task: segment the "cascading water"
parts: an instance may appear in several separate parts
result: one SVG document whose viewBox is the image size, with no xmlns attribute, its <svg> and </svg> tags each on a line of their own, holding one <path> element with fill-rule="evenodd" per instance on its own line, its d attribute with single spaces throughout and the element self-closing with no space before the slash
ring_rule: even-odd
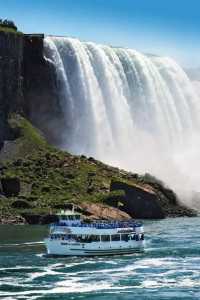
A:
<svg viewBox="0 0 200 300">
<path fill-rule="evenodd" d="M 66 127 L 62 134 L 64 143 L 59 146 L 77 154 L 85 154 L 114 165 L 140 173 L 149 172 L 159 177 L 177 190 L 183 189 L 183 185 L 190 190 L 198 190 L 198 184 L 200 177 L 197 171 L 197 165 L 199 156 L 198 152 L 200 120 L 200 102 L 190 81 L 185 73 L 172 59 L 168 58 L 142 54 L 134 50 L 111 47 L 83 42 L 73 38 L 45 37 L 45 57 L 55 64 L 57 75 L 57 83 L 60 101 L 65 119 Z"/>
</svg>

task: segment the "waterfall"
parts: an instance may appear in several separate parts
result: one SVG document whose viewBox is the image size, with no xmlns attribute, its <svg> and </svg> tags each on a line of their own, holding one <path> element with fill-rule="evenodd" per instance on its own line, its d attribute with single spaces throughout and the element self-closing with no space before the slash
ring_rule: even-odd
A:
<svg viewBox="0 0 200 300">
<path fill-rule="evenodd" d="M 45 41 L 45 57 L 53 62 L 56 68 L 59 97 L 65 120 L 66 126 L 61 133 L 64 137 L 60 146 L 75 154 L 84 154 L 131 171 L 142 173 L 149 172 L 161 178 L 170 185 L 181 188 L 186 180 L 191 189 L 198 190 L 197 185 L 200 176 L 192 170 L 193 166 L 197 171 L 197 164 L 200 157 L 197 150 L 200 143 L 199 133 L 200 123 L 200 102 L 192 83 L 178 64 L 170 58 L 143 54 L 131 49 L 118 48 L 87 42 L 82 42 L 73 38 L 54 37 L 46 36 Z"/>
</svg>

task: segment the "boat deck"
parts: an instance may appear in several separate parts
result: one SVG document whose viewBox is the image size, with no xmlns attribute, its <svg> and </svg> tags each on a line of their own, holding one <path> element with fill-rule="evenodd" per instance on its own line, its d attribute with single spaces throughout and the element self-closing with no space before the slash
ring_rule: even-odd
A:
<svg viewBox="0 0 200 300">
<path fill-rule="evenodd" d="M 71 224 L 68 224 L 68 223 L 64 221 L 62 221 L 52 224 L 53 226 L 58 227 L 56 226 L 73 227 L 79 227 L 83 228 L 87 227 L 88 228 L 105 229 L 130 228 L 142 227 L 142 224 L 134 221 L 130 221 L 106 222 L 99 222 L 87 223 L 83 222 Z"/>
</svg>

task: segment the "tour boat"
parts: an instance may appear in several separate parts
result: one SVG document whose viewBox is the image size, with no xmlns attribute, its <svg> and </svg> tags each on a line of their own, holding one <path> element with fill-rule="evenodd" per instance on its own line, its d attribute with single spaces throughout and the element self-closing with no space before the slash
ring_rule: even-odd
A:
<svg viewBox="0 0 200 300">
<path fill-rule="evenodd" d="M 45 243 L 48 255 L 57 256 L 92 256 L 107 255 L 130 254 L 137 252 L 143 251 L 144 247 L 144 233 L 142 224 L 138 223 L 133 220 L 125 221 L 94 221 L 89 223 L 81 219 L 81 215 L 73 210 L 71 211 L 62 211 L 58 216 L 58 222 L 50 226 L 50 232 L 48 238 L 45 239 Z"/>
</svg>

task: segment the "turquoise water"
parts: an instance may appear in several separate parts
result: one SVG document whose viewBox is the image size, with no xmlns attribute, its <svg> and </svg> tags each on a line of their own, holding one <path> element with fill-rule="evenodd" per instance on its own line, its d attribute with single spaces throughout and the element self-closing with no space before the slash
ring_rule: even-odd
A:
<svg viewBox="0 0 200 300">
<path fill-rule="evenodd" d="M 200 299 L 200 218 L 180 218 L 160 221 L 151 221 L 145 222 L 146 242 L 146 249 L 144 253 L 131 255 L 109 257 L 79 258 L 74 257 L 64 258 L 47 258 L 43 255 L 45 250 L 42 240 L 47 231 L 47 227 L 37 226 L 0 226 L 0 299 L 23 299 L 65 299 L 69 300 L 74 299 L 108 300 L 149 299 Z"/>
</svg>

